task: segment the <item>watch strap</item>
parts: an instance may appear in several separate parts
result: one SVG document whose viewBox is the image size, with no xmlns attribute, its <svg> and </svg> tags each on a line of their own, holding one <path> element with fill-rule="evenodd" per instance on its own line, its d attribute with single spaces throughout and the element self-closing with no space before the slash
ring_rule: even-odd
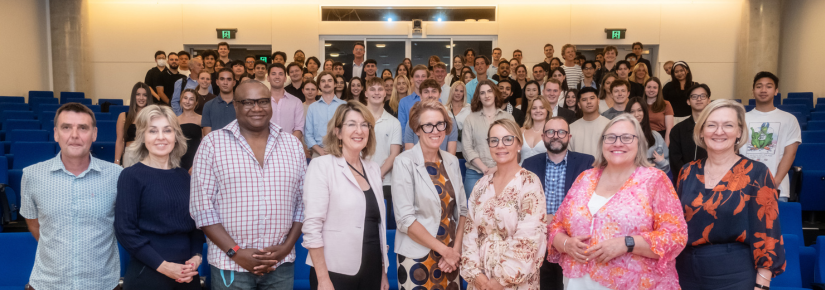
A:
<svg viewBox="0 0 825 290">
<path fill-rule="evenodd" d="M 627 251 L 628 253 L 632 253 L 634 249 L 635 245 L 635 241 L 632 236 L 626 236 L 625 238 L 625 242 L 628 249 Z"/>
<path fill-rule="evenodd" d="M 766 290 L 769 290 L 770 288 L 769 286 L 765 286 L 757 283 L 755 284 L 755 288 Z"/>
</svg>

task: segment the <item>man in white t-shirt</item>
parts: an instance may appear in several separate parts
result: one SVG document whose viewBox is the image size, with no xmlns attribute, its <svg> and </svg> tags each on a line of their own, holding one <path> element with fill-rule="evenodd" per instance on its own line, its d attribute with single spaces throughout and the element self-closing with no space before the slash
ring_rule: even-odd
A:
<svg viewBox="0 0 825 290">
<path fill-rule="evenodd" d="M 395 157 L 401 152 L 402 144 L 402 129 L 399 121 L 384 109 L 384 101 L 386 97 L 383 82 L 380 78 L 374 77 L 366 80 L 365 93 L 368 108 L 375 118 L 375 124 L 374 129 L 376 141 L 375 153 L 369 159 L 380 165 L 381 173 L 383 177 L 383 183 L 384 196 L 387 201 L 388 214 L 392 212 L 391 177 L 392 168 Z"/>
<path fill-rule="evenodd" d="M 572 136 L 569 144 L 571 151 L 588 154 L 594 156 L 601 156 L 598 145 L 601 140 L 603 130 L 611 120 L 599 114 L 599 102 L 597 90 L 591 87 L 584 87 L 579 91 L 578 100 L 578 105 L 583 114 L 582 118 L 570 124 L 570 132 Z"/>
<path fill-rule="evenodd" d="M 774 177 L 774 181 L 779 191 L 779 200 L 787 202 L 790 195 L 789 182 L 786 177 L 795 158 L 798 147 L 801 142 L 801 131 L 797 119 L 791 114 L 776 108 L 773 104 L 774 97 L 778 91 L 779 78 L 772 73 L 763 71 L 756 74 L 753 85 L 753 96 L 756 101 L 756 107 L 746 114 L 746 129 L 750 136 L 749 142 L 740 149 L 740 154 L 767 165 Z"/>
</svg>

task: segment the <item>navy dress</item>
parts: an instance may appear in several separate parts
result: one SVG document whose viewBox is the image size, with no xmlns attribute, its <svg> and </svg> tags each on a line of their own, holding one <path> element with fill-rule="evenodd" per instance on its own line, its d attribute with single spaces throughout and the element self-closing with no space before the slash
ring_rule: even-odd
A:
<svg viewBox="0 0 825 290">
<path fill-rule="evenodd" d="M 778 195 L 772 175 L 764 164 L 743 157 L 732 167 L 714 188 L 706 190 L 704 180 L 704 168 L 706 159 L 697 160 L 683 166 L 677 185 L 677 192 L 683 206 L 688 229 L 688 239 L 686 247 L 676 260 L 676 265 L 681 287 L 686 290 L 695 289 L 754 289 L 758 268 L 767 269 L 775 276 L 785 271 L 785 255 L 778 214 Z"/>
</svg>

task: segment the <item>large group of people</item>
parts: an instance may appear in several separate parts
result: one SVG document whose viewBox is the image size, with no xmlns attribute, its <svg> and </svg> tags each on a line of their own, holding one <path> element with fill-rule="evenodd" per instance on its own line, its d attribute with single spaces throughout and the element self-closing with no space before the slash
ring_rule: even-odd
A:
<svg viewBox="0 0 825 290">
<path fill-rule="evenodd" d="M 460 289 L 461 278 L 477 289 L 769 289 L 771 279 L 785 271 L 785 260 L 777 207 L 789 197 L 787 174 L 801 140 L 797 119 L 773 106 L 780 79 L 770 72 L 758 72 L 752 85 L 756 108 L 748 113 L 740 103 L 723 98 L 711 101 L 709 86 L 694 81 L 689 66 L 684 61 L 667 62 L 664 68 L 673 79 L 665 84 L 654 76 L 638 42 L 625 60 L 617 60 L 618 49 L 607 45 L 595 60 L 585 60 L 571 44 L 562 45 L 562 59 L 555 57 L 553 44 L 544 46 L 545 60 L 528 70 L 518 49 L 508 61 L 497 47 L 489 57 L 469 49 L 451 61 L 452 70 L 436 56 L 420 66 L 407 59 L 394 70 L 377 71 L 375 60 L 364 59 L 365 47 L 360 42 L 353 46 L 354 63 L 347 64 L 305 56 L 299 49 L 288 64 L 286 52 L 275 52 L 269 65 L 253 58 L 229 60 L 229 44 L 221 43 L 216 51 L 207 50 L 192 58 L 187 52 L 155 54 L 157 64 L 131 90 L 129 110 L 118 117 L 115 165 L 90 156 L 90 147 L 97 134 L 95 114 L 77 102 L 63 105 L 55 115 L 55 137 L 61 150 L 55 158 L 23 169 L 21 212 L 35 238 L 40 241 L 30 281 L 31 289 L 108 289 L 118 287 L 118 241 L 131 256 L 124 279 L 123 289 L 199 289 L 199 264 L 209 263 L 213 289 L 292 289 L 295 262 L 309 264 L 311 289 L 389 289 L 388 271 L 397 271 L 399 289 Z M 294 248 L 302 234 L 307 261 L 297 261 Z M 397 264 L 389 264 L 387 244 L 394 243 Z M 200 254 L 203 242 L 208 243 L 208 262 Z M 385 231 L 396 228 L 395 241 L 389 241 Z"/>
</svg>

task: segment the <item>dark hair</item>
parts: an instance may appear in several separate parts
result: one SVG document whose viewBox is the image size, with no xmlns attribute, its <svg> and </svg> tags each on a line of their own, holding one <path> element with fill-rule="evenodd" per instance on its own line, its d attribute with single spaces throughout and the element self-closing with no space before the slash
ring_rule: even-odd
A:
<svg viewBox="0 0 825 290">
<path fill-rule="evenodd" d="M 274 64 L 274 60 L 276 56 L 281 56 L 283 59 L 285 63 L 287 59 L 287 55 L 282 51 L 277 51 L 272 54 L 272 60 L 271 60 Z"/>
<path fill-rule="evenodd" d="M 245 68 L 244 62 L 240 60 L 233 60 L 235 61 L 230 61 L 229 67 L 231 68 L 235 66 L 241 66 Z"/>
<path fill-rule="evenodd" d="M 628 70 L 632 70 L 633 69 L 630 64 L 629 61 L 625 60 L 619 60 L 618 62 L 617 60 L 615 67 L 617 71 L 618 69 L 621 65 L 625 65 L 628 69 Z M 629 78 L 629 75 L 628 76 Z"/>
<path fill-rule="evenodd" d="M 439 84 L 438 86 L 438 82 L 432 79 L 428 78 L 421 83 L 419 87 L 419 92 L 423 91 L 424 88 L 436 88 L 441 94 L 441 87 Z"/>
<path fill-rule="evenodd" d="M 307 58 L 306 63 L 307 66 L 311 60 L 312 61 L 316 63 L 317 66 L 318 64 L 319 69 L 323 70 L 323 67 L 320 61 L 317 57 L 313 56 Z"/>
<path fill-rule="evenodd" d="M 465 63 L 465 60 L 463 56 L 461 55 L 455 55 L 451 60 L 451 65 L 452 67 L 450 72 L 454 77 L 454 78 L 459 75 L 456 73 L 456 69 L 455 66 L 452 66 L 452 62 L 454 62 L 455 58 L 459 58 L 462 64 Z M 458 73 L 460 73 L 459 71 Z"/>
<path fill-rule="evenodd" d="M 565 75 L 565 79 L 561 84 L 560 88 L 564 91 L 565 91 L 569 90 L 568 83 L 567 85 L 566 73 L 563 67 L 559 66 L 551 70 L 549 74 L 548 75 L 548 79 L 552 78 L 552 75 L 555 73 L 553 72 L 559 71 L 564 77 Z"/>
<path fill-rule="evenodd" d="M 543 65 L 540 63 L 536 64 L 535 63 L 531 69 L 533 70 L 537 67 L 541 67 L 544 72 L 547 73 L 547 70 L 545 70 Z"/>
<path fill-rule="evenodd" d="M 164 51 L 158 50 L 160 51 L 156 51 L 156 53 L 154 55 L 155 58 L 157 58 L 157 56 L 162 55 L 166 56 L 166 53 Z"/>
<path fill-rule="evenodd" d="M 343 100 L 347 101 L 356 100 L 364 104 L 366 103 L 365 92 L 364 87 L 365 89 L 365 82 L 359 77 L 353 77 L 349 82 L 349 86 L 346 86 L 345 91 L 342 96 L 345 98 Z M 361 85 L 362 89 L 358 96 L 353 96 L 351 90 L 353 81 L 357 81 L 362 84 Z"/>
<path fill-rule="evenodd" d="M 493 52 L 497 51 L 495 50 L 502 51 L 501 48 L 497 47 L 493 49 Z"/>
<path fill-rule="evenodd" d="M 222 67 L 226 67 L 226 63 L 223 61 L 219 59 L 217 59 L 216 62 L 216 67 L 218 64 Z M 231 69 L 231 66 L 230 67 Z"/>
<path fill-rule="evenodd" d="M 341 62 L 334 62 L 332 66 L 333 70 L 335 67 L 339 67 L 339 66 L 343 68 L 344 66 L 345 65 Z"/>
<path fill-rule="evenodd" d="M 640 46 L 641 50 L 642 49 L 644 48 L 642 43 L 640 42 L 634 42 L 631 47 L 632 48 L 633 48 L 637 45 Z"/>
<path fill-rule="evenodd" d="M 131 92 L 129 108 L 125 115 L 126 116 L 124 124 L 122 128 L 123 132 L 127 132 L 129 127 L 134 121 L 137 116 L 138 112 L 136 98 L 137 93 L 138 89 L 144 89 L 147 95 L 147 100 L 146 105 L 144 108 L 148 106 L 153 104 L 154 97 L 151 94 L 151 88 L 146 84 L 142 82 L 137 82 L 133 87 Z"/>
<path fill-rule="evenodd" d="M 483 55 L 481 55 L 475 58 L 476 60 L 480 58 L 481 59 L 483 59 L 486 65 L 489 66 L 491 62 L 490 63 L 490 59 L 487 56 Z M 475 59 L 474 61 L 474 66 L 475 64 Z"/>
<path fill-rule="evenodd" d="M 218 59 L 218 55 L 217 54 L 214 50 L 208 49 L 207 49 L 200 54 L 204 60 L 209 56 L 211 56 L 217 60 Z"/>
<path fill-rule="evenodd" d="M 469 52 L 472 52 L 474 57 L 476 56 L 476 52 L 471 48 L 467 48 L 464 52 L 464 54 L 465 58 Z"/>
<path fill-rule="evenodd" d="M 364 47 L 365 49 L 365 46 L 363 42 L 357 42 L 353 45 L 353 49 L 355 49 L 355 47 L 360 46 Z"/>
<path fill-rule="evenodd" d="M 577 59 L 581 59 L 586 61 L 587 59 L 583 54 L 579 54 L 574 58 Z"/>
<path fill-rule="evenodd" d="M 631 57 L 639 59 L 638 58 L 638 56 L 634 53 L 630 52 L 632 53 L 628 53 L 625 57 L 625 61 L 626 60 Z"/>
<path fill-rule="evenodd" d="M 306 81 L 301 84 L 300 90 L 302 91 L 307 84 L 311 84 L 317 87 L 315 88 L 318 89 L 318 85 L 315 81 L 310 79 L 311 80 Z M 314 96 L 307 96 L 307 98 L 312 97 L 314 98 Z"/>
<path fill-rule="evenodd" d="M 396 78 L 398 76 L 399 72 L 398 73 L 399 68 L 403 66 L 406 70 L 407 71 L 406 76 L 408 79 L 411 78 L 410 73 L 410 68 L 409 70 L 403 62 L 397 66 L 395 74 Z"/>
<path fill-rule="evenodd" d="M 704 89 L 707 93 L 708 95 L 708 99 L 710 99 L 711 95 L 711 91 L 709 87 L 706 84 L 702 83 L 696 83 L 687 90 L 688 96 L 695 90 L 700 88 Z"/>
<path fill-rule="evenodd" d="M 613 89 L 619 86 L 625 86 L 629 93 L 630 91 L 630 84 L 628 81 L 619 79 L 615 79 L 611 84 L 609 89 L 610 89 L 611 93 Z"/>
<path fill-rule="evenodd" d="M 173 55 L 177 56 L 178 54 L 175 52 L 171 52 L 166 56 L 169 57 Z"/>
<path fill-rule="evenodd" d="M 580 102 L 583 94 L 588 93 L 594 93 L 598 99 L 599 95 L 599 91 L 598 90 L 594 88 L 589 86 L 584 86 L 586 87 L 583 87 L 579 90 L 578 91 L 576 95 L 576 104 L 578 105 Z M 583 116 L 583 109 L 581 108 L 577 108 L 579 109 L 575 111 L 577 119 L 578 118 L 582 118 Z"/>
<path fill-rule="evenodd" d="M 671 71 L 672 75 L 675 70 L 676 66 L 683 66 L 683 67 L 686 71 L 686 76 L 685 81 L 686 87 L 692 86 L 694 83 L 692 79 L 692 72 L 687 63 L 683 61 L 678 61 L 674 63 L 674 64 Z M 673 80 L 678 82 L 674 74 Z M 778 78 L 774 80 L 778 82 Z M 754 84 L 755 86 L 755 81 L 759 79 L 754 80 Z M 776 84 L 778 88 L 778 83 L 776 83 Z M 759 74 L 756 75 L 759 76 Z"/>
<path fill-rule="evenodd" d="M 88 114 L 92 120 L 92 127 L 96 127 L 96 119 L 93 111 L 84 105 L 76 102 L 72 102 L 64 104 L 58 108 L 55 114 L 54 120 L 54 124 L 55 128 L 59 125 L 57 121 L 60 114 L 67 111 L 71 112 Z"/>
<path fill-rule="evenodd" d="M 549 43 L 548 43 L 546 44 L 545 44 L 544 48 L 548 47 L 549 45 L 549 47 L 553 47 L 553 45 Z"/>
<path fill-rule="evenodd" d="M 297 67 L 303 71 L 302 65 L 300 63 L 296 62 L 291 62 L 286 66 L 285 71 L 284 69 L 286 75 L 288 75 L 291 68 L 292 67 Z"/>
<path fill-rule="evenodd" d="M 631 109 L 634 104 L 639 104 L 643 113 L 643 118 L 640 124 L 645 138 L 649 147 L 655 146 L 655 139 L 652 133 L 650 125 L 648 109 L 647 103 L 640 97 L 633 97 L 629 99 L 629 100 L 625 108 L 626 113 L 631 113 Z"/>
<path fill-rule="evenodd" d="M 774 83 L 776 88 L 777 87 L 779 86 L 779 78 L 774 74 L 770 72 L 766 71 L 759 71 L 755 76 L 753 82 L 753 86 L 754 88 L 757 82 L 757 81 L 763 78 L 770 78 Z"/>
<path fill-rule="evenodd" d="M 371 63 L 376 65 L 377 68 L 377 61 L 373 59 L 367 59 L 363 64 L 365 68 L 366 66 L 366 65 Z"/>
<path fill-rule="evenodd" d="M 595 61 L 591 60 L 588 60 L 583 63 L 582 62 L 581 68 L 584 69 L 584 67 L 588 64 L 590 64 L 594 69 L 596 68 Z"/>
<path fill-rule="evenodd" d="M 473 95 L 473 99 L 471 101 L 471 112 L 477 112 L 483 109 L 483 105 L 479 97 L 480 95 L 481 88 L 484 84 L 490 86 L 493 91 L 495 97 L 494 100 L 494 104 L 495 108 L 499 108 L 503 106 L 505 101 L 497 85 L 491 80 L 488 79 L 486 80 L 479 81 L 475 91 Z"/>
<path fill-rule="evenodd" d="M 267 74 L 270 74 L 272 69 L 275 68 L 279 68 L 283 70 L 285 74 L 288 74 L 288 72 L 286 68 L 283 64 L 277 63 L 273 63 L 269 65 L 267 69 Z"/>
<path fill-rule="evenodd" d="M 191 59 L 191 55 L 187 52 L 185 51 L 181 51 L 177 53 L 179 57 L 184 55 Z"/>
<path fill-rule="evenodd" d="M 263 66 L 267 67 L 267 64 L 263 61 L 259 60 L 255 60 L 254 63 L 253 68 L 259 65 L 265 65 Z"/>
<path fill-rule="evenodd" d="M 219 43 L 218 44 L 218 48 L 220 48 L 222 46 L 226 46 L 227 49 L 230 49 L 230 47 L 228 43 L 226 42 L 221 42 Z"/>
<path fill-rule="evenodd" d="M 515 55 L 516 52 L 520 53 L 524 54 L 523 53 L 520 49 L 517 49 L 513 51 L 513 55 Z"/>
<path fill-rule="evenodd" d="M 245 60 L 251 58 L 255 60 L 256 60 L 258 59 L 254 56 L 252 55 L 248 55 L 243 59 Z"/>
<path fill-rule="evenodd" d="M 383 71 L 382 69 L 381 76 L 378 77 L 383 77 L 384 72 L 385 72 L 389 71 L 392 79 L 393 74 L 391 70 L 386 68 Z"/>
<path fill-rule="evenodd" d="M 554 57 L 551 59 L 549 64 L 552 64 L 553 61 L 557 61 L 559 64 L 559 66 L 563 65 L 563 63 L 560 58 L 556 57 Z"/>
<path fill-rule="evenodd" d="M 509 61 L 505 60 L 502 60 L 498 62 L 498 64 L 499 68 L 502 64 L 507 64 L 509 67 Z"/>
<path fill-rule="evenodd" d="M 565 92 L 563 96 L 559 97 L 562 99 L 560 100 L 563 104 L 562 107 L 571 110 L 578 115 L 578 111 L 582 111 L 576 107 L 578 106 L 574 104 L 572 108 L 571 107 L 567 105 L 566 101 L 567 95 L 568 94 L 572 92 L 577 98 L 578 94 L 578 90 L 576 89 L 572 89 L 570 90 Z"/>
</svg>

